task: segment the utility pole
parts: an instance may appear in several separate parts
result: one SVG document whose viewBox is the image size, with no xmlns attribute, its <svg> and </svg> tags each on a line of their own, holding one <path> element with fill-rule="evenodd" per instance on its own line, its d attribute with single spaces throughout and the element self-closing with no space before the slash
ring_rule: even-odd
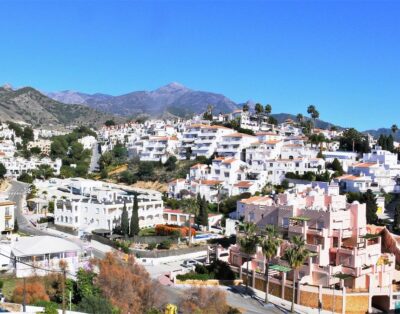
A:
<svg viewBox="0 0 400 314">
<path fill-rule="evenodd" d="M 66 271 L 67 270 L 63 269 L 62 282 L 62 313 L 65 314 L 66 312 L 66 302 L 65 289 L 66 275 Z"/>
<path fill-rule="evenodd" d="M 23 312 L 26 312 L 26 279 L 24 276 L 23 281 Z"/>
</svg>

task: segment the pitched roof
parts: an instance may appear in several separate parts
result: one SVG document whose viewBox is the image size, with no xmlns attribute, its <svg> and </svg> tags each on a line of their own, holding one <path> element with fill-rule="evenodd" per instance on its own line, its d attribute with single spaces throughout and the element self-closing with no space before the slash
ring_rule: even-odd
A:
<svg viewBox="0 0 400 314">
<path fill-rule="evenodd" d="M 206 164 L 198 163 L 190 167 L 192 169 L 196 169 L 201 168 L 208 167 Z"/>
<path fill-rule="evenodd" d="M 253 182 L 245 181 L 241 181 L 233 185 L 236 187 L 251 187 L 253 184 Z"/>
<path fill-rule="evenodd" d="M 203 185 L 215 185 L 220 184 L 224 181 L 214 180 L 200 180 L 199 183 Z"/>
<path fill-rule="evenodd" d="M 80 251 L 81 249 L 78 245 L 70 241 L 61 238 L 50 236 L 36 236 L 32 237 L 19 237 L 18 240 L 13 243 L 11 248 L 13 255 L 17 257 L 28 256 L 32 256 L 53 253 L 58 253 L 70 251 Z"/>
<path fill-rule="evenodd" d="M 237 133 L 234 133 L 223 135 L 223 137 L 236 137 L 240 138 L 245 137 L 250 137 L 254 138 L 254 136 L 247 134 L 241 133 L 235 132 Z"/>
<path fill-rule="evenodd" d="M 271 200 L 271 198 L 266 196 L 255 196 L 245 199 L 241 199 L 240 201 L 241 203 L 250 204 L 261 204 L 266 202 L 270 200 Z"/>
<path fill-rule="evenodd" d="M 373 162 L 362 162 L 360 163 L 354 164 L 353 167 L 362 168 L 367 168 L 372 167 L 377 165 L 377 163 Z"/>
</svg>

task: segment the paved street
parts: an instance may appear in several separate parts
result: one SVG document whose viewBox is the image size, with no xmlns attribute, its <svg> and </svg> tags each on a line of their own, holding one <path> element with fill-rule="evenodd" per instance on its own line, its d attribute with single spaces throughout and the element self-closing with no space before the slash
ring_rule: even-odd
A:
<svg viewBox="0 0 400 314">
<path fill-rule="evenodd" d="M 227 301 L 229 305 L 233 307 L 238 308 L 243 311 L 243 313 L 249 314 L 272 313 L 280 314 L 287 312 L 271 304 L 267 306 L 269 307 L 264 307 L 263 303 L 256 299 L 249 297 L 245 297 L 228 287 L 219 287 L 227 293 Z M 186 292 L 189 288 L 184 286 L 163 286 L 162 291 L 163 297 L 170 303 L 179 304 L 181 300 L 185 298 Z"/>
<path fill-rule="evenodd" d="M 97 170 L 98 170 L 98 163 L 100 156 L 98 149 L 98 143 L 96 140 L 95 144 L 93 144 L 92 148 L 91 163 L 90 161 L 89 173 L 91 173 Z"/>
<path fill-rule="evenodd" d="M 263 303 L 258 299 L 245 296 L 234 289 L 222 286 L 220 288 L 226 291 L 227 295 L 227 301 L 230 306 L 241 309 L 245 313 L 251 314 L 262 313 L 285 313 L 280 309 L 272 304 L 267 307 L 264 307 Z M 145 267 L 152 278 L 157 280 L 163 284 L 167 284 L 167 280 L 163 281 L 162 279 L 165 274 L 171 271 L 180 269 L 182 268 L 181 263 L 184 261 L 175 261 L 177 262 L 172 262 L 155 265 L 146 265 Z M 162 288 L 164 296 L 168 302 L 178 304 L 185 296 L 186 291 L 191 288 L 189 286 L 179 285 L 169 285 L 171 286 L 164 285 Z"/>
</svg>

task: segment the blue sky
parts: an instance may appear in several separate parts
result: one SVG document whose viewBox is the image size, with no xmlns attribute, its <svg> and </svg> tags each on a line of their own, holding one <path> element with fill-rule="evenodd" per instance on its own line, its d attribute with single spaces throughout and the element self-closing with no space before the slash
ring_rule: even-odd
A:
<svg viewBox="0 0 400 314">
<path fill-rule="evenodd" d="M 321 118 L 345 126 L 354 126 L 360 129 L 387 127 L 394 123 L 400 124 L 400 18 L 400 1 L 200 1 L 87 1 L 69 0 L 39 1 L 1 0 L 0 5 L 0 84 L 8 82 L 15 86 L 31 86 L 47 91 L 71 89 L 86 92 L 101 92 L 115 95 L 137 90 L 151 90 L 175 80 L 193 89 L 222 93 L 236 102 L 251 100 L 272 104 L 274 112 L 305 113 L 308 104 L 314 104 L 321 113 Z"/>
</svg>

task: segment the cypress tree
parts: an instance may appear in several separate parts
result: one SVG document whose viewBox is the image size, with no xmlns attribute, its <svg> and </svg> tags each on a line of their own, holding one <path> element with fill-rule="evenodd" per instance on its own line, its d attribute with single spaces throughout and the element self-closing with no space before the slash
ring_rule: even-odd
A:
<svg viewBox="0 0 400 314">
<path fill-rule="evenodd" d="M 368 224 L 374 224 L 377 222 L 378 218 L 376 213 L 377 211 L 377 207 L 375 195 L 373 194 L 372 190 L 369 189 L 363 196 L 363 203 L 366 203 L 366 219 Z"/>
<path fill-rule="evenodd" d="M 202 202 L 202 206 L 201 218 L 200 216 L 201 221 L 200 224 L 206 227 L 208 226 L 208 204 L 204 196 L 203 195 Z"/>
<path fill-rule="evenodd" d="M 124 202 L 124 204 L 121 217 L 121 231 L 124 236 L 130 235 L 129 234 L 129 219 L 128 212 L 126 206 L 126 202 Z"/>
<path fill-rule="evenodd" d="M 201 221 L 202 205 L 202 199 L 200 195 L 200 193 L 198 193 L 196 199 L 197 206 L 198 210 L 195 214 L 194 212 L 195 218 L 195 224 L 200 225 L 201 225 Z"/>
<path fill-rule="evenodd" d="M 138 203 L 138 197 L 136 193 L 134 196 L 134 197 L 132 213 L 130 223 L 130 236 L 132 237 L 136 235 L 138 235 L 140 229 L 139 226 L 139 221 L 138 212 L 139 208 Z"/>
</svg>

